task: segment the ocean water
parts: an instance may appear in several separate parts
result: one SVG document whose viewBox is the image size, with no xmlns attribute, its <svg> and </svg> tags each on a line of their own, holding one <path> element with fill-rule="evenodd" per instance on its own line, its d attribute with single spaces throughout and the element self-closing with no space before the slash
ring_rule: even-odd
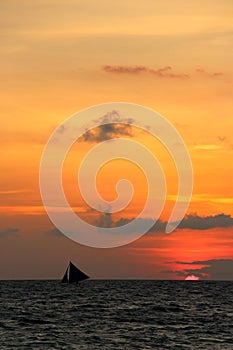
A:
<svg viewBox="0 0 233 350">
<path fill-rule="evenodd" d="M 110 280 L 87 280 L 78 285 L 64 285 L 57 281 L 0 281 L 0 349 L 18 349 L 46 349 L 50 350 L 61 349 L 107 349 L 162 349 L 204 349 L 233 349 L 233 282 L 185 281 L 146 281 L 132 280 L 128 281 Z"/>
</svg>

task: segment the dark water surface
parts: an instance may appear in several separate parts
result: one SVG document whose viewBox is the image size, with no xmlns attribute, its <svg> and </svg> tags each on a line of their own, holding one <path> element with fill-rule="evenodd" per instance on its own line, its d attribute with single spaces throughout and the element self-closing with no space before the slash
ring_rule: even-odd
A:
<svg viewBox="0 0 233 350">
<path fill-rule="evenodd" d="M 63 285 L 58 281 L 0 281 L 0 349 L 69 349 L 130 349 L 212 349 L 233 349 L 233 282 L 181 281 L 113 281 L 88 280 L 78 285 Z"/>
</svg>

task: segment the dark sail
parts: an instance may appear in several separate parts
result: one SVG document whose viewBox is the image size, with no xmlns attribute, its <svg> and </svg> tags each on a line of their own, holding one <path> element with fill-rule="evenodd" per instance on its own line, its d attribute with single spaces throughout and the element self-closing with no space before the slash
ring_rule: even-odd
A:
<svg viewBox="0 0 233 350">
<path fill-rule="evenodd" d="M 77 268 L 75 265 L 70 262 L 70 270 L 69 283 L 72 283 L 81 281 L 89 278 L 89 276 L 88 276 Z"/>
<path fill-rule="evenodd" d="M 80 270 L 71 262 L 70 262 L 68 267 L 66 271 L 62 280 L 62 283 L 77 283 L 84 280 L 90 278 L 85 273 Z"/>
<path fill-rule="evenodd" d="M 68 266 L 62 280 L 62 283 L 68 283 Z"/>
</svg>

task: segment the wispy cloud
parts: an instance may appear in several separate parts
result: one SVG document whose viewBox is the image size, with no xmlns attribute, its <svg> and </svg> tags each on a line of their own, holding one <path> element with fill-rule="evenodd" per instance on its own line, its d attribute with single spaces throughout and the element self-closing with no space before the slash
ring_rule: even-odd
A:
<svg viewBox="0 0 233 350">
<path fill-rule="evenodd" d="M 151 68 L 141 65 L 130 66 L 122 65 L 104 65 L 102 68 L 103 71 L 108 73 L 123 74 L 133 74 L 146 73 L 151 74 L 159 78 L 172 78 L 185 79 L 189 78 L 189 74 L 177 73 L 173 72 L 173 70 L 171 66 L 166 66 L 156 69 Z"/>
<path fill-rule="evenodd" d="M 144 65 L 105 65 L 101 68 L 104 72 L 108 73 L 119 74 L 130 74 L 132 75 L 145 73 L 153 75 L 158 78 L 168 78 L 187 79 L 192 77 L 196 75 L 198 75 L 204 78 L 215 78 L 223 76 L 225 74 L 222 72 L 209 72 L 203 68 L 199 67 L 194 70 L 193 74 L 187 73 L 180 73 L 174 72 L 172 67 L 170 66 L 165 66 L 157 69 L 148 67 Z"/>
<path fill-rule="evenodd" d="M 17 228 L 5 228 L 7 229 L 0 230 L 0 238 L 5 238 L 5 237 L 17 234 L 20 230 Z"/>
<path fill-rule="evenodd" d="M 18 205 L 10 205 L 6 206 L 0 206 L 0 213 L 6 215 L 41 215 L 45 214 L 45 210 L 43 206 L 38 206 L 34 205 L 30 206 Z"/>
<path fill-rule="evenodd" d="M 210 144 L 198 144 L 193 147 L 198 150 L 211 151 L 219 150 L 223 148 L 223 146 L 222 145 Z"/>
<path fill-rule="evenodd" d="M 198 68 L 194 71 L 197 71 L 195 72 L 201 75 L 203 75 L 207 77 L 218 77 L 223 75 L 223 72 L 209 72 L 207 71 L 203 68 L 200 67 Z"/>
<path fill-rule="evenodd" d="M 193 194 L 192 197 L 192 202 L 207 202 L 218 203 L 233 204 L 233 197 L 218 197 L 213 194 Z M 176 195 L 170 195 L 169 194 L 168 199 L 175 201 L 177 197 Z"/>
<path fill-rule="evenodd" d="M 26 189 L 19 189 L 5 190 L 1 190 L 0 188 L 0 195 L 5 195 L 18 194 L 22 193 L 31 192 L 30 190 Z"/>
<path fill-rule="evenodd" d="M 226 141 L 226 136 L 218 136 L 218 140 L 222 142 Z"/>
<path fill-rule="evenodd" d="M 50 230 L 46 231 L 45 230 L 45 234 L 52 237 L 56 237 L 60 238 L 65 237 L 59 230 L 55 228 L 55 229 Z"/>
</svg>

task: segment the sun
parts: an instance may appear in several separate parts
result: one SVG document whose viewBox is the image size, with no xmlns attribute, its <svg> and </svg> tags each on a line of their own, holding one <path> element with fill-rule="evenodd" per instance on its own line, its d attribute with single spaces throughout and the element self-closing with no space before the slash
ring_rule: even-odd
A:
<svg viewBox="0 0 233 350">
<path fill-rule="evenodd" d="M 197 276 L 193 275 L 189 275 L 184 279 L 187 280 L 198 280 L 201 279 Z"/>
</svg>

